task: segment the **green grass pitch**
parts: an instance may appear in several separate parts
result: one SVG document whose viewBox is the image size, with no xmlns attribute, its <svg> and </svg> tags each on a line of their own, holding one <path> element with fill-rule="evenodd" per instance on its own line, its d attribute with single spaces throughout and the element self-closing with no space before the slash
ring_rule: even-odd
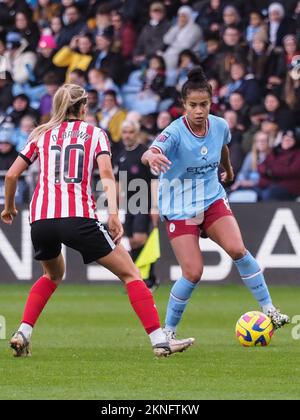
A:
<svg viewBox="0 0 300 420">
<path fill-rule="evenodd" d="M 154 358 L 148 339 L 131 309 L 121 286 L 81 285 L 63 285 L 56 293 L 39 322 L 33 337 L 33 357 L 29 359 L 13 359 L 8 348 L 7 341 L 0 341 L 0 399 L 131 399 L 300 399 L 300 342 L 292 338 L 292 326 L 277 332 L 269 348 L 244 349 L 237 342 L 234 333 L 235 323 L 241 314 L 258 308 L 246 289 L 238 286 L 202 286 L 195 293 L 190 303 L 179 331 L 180 336 L 196 336 L 197 344 L 186 353 L 159 360 Z M 18 325 L 29 286 L 0 286 L 0 314 L 7 318 L 7 335 Z M 300 288 L 272 287 L 272 293 L 275 301 L 291 316 L 299 314 Z M 162 286 L 155 295 L 160 313 L 163 320 L 170 287 Z"/>
</svg>

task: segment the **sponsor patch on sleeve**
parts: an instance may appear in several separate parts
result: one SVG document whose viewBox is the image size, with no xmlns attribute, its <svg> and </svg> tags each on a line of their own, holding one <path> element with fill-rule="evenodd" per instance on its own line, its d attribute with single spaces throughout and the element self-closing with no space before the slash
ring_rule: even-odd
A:
<svg viewBox="0 0 300 420">
<path fill-rule="evenodd" d="M 157 137 L 156 141 L 160 143 L 165 143 L 168 138 L 170 137 L 170 133 L 166 132 L 165 132 L 161 134 Z"/>
</svg>

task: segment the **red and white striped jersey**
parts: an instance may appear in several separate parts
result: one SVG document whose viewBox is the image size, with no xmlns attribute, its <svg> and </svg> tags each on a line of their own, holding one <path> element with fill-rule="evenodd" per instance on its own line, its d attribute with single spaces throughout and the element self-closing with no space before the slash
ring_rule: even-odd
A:
<svg viewBox="0 0 300 420">
<path fill-rule="evenodd" d="M 30 204 L 30 223 L 40 220 L 47 219 L 73 217 L 97 218 L 96 213 L 96 204 L 91 189 L 93 172 L 97 157 L 102 154 L 110 154 L 110 145 L 106 133 L 101 129 L 78 120 L 65 121 L 56 128 L 45 133 L 36 141 L 31 141 L 19 155 L 30 165 L 38 158 L 40 163 L 40 173 L 38 182 Z"/>
</svg>

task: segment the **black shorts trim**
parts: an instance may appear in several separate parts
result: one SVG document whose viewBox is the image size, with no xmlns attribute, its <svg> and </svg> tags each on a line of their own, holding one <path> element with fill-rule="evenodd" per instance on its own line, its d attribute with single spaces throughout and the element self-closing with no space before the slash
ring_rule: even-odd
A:
<svg viewBox="0 0 300 420">
<path fill-rule="evenodd" d="M 32 241 L 35 251 L 35 259 L 39 261 L 46 261 L 54 259 L 60 255 L 63 244 L 79 252 L 81 255 L 85 264 L 89 264 L 110 254 L 115 249 L 115 245 L 110 235 L 105 226 L 95 219 L 75 217 L 76 218 L 47 219 L 34 222 L 31 226 L 31 235 Z"/>
</svg>

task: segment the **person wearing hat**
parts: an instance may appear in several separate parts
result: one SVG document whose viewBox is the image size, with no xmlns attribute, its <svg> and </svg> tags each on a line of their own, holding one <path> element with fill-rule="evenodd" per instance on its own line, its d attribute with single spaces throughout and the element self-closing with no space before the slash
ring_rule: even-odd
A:
<svg viewBox="0 0 300 420">
<path fill-rule="evenodd" d="M 187 6 L 183 6 L 179 8 L 177 16 L 177 23 L 171 27 L 164 37 L 164 42 L 166 46 L 164 57 L 168 70 L 176 69 L 180 52 L 186 49 L 190 49 L 196 53 L 200 51 L 200 45 L 203 37 L 201 28 L 194 22 L 192 7 Z"/>
<path fill-rule="evenodd" d="M 134 61 L 137 65 L 141 63 L 151 56 L 164 48 L 163 37 L 171 27 L 171 23 L 166 19 L 166 12 L 164 4 L 161 2 L 156 1 L 151 4 L 149 10 L 149 20 L 142 30 L 141 34 L 138 38 L 137 45 L 134 52 Z"/>
<path fill-rule="evenodd" d="M 286 16 L 286 12 L 284 6 L 278 2 L 274 2 L 269 6 L 268 13 L 269 20 L 268 29 L 269 41 L 273 47 L 281 47 L 284 37 L 288 34 L 293 33 L 295 34 L 297 29 L 295 20 L 291 18 Z"/>
<path fill-rule="evenodd" d="M 30 115 L 37 121 L 39 121 L 40 116 L 38 111 L 30 107 L 30 101 L 28 96 L 24 94 L 19 94 L 14 97 L 12 106 L 7 110 L 7 115 L 6 120 L 8 119 L 12 122 L 13 122 L 16 127 L 19 127 L 21 119 L 26 115 Z"/>
<path fill-rule="evenodd" d="M 94 69 L 99 70 L 104 70 L 113 80 L 116 84 L 121 85 L 125 80 L 124 61 L 120 53 L 112 52 L 113 36 L 114 36 L 112 27 L 108 27 L 104 32 L 97 33 L 96 38 L 96 51 L 94 54 L 88 70 Z"/>
<path fill-rule="evenodd" d="M 64 46 L 54 55 L 53 60 L 53 64 L 58 67 L 67 68 L 66 78 L 66 82 L 68 83 L 70 74 L 74 69 L 79 69 L 85 71 L 87 70 L 92 60 L 93 56 L 93 39 L 91 34 L 87 33 L 82 33 L 73 37 L 69 46 Z"/>
<path fill-rule="evenodd" d="M 263 163 L 259 166 L 260 180 L 259 184 L 261 197 L 262 201 L 291 200 L 296 200 L 300 195 L 300 142 L 294 130 L 290 129 L 285 131 L 282 138 L 281 144 L 271 152 Z"/>
<path fill-rule="evenodd" d="M 19 32 L 8 32 L 6 39 L 6 51 L 4 55 L 6 59 L 7 65 L 7 69 L 10 73 L 14 82 L 21 84 L 28 82 L 31 76 L 31 73 L 35 67 L 37 59 L 35 52 L 30 51 L 28 43 L 25 39 L 24 40 Z"/>
<path fill-rule="evenodd" d="M 44 76 L 48 73 L 55 73 L 62 83 L 65 79 L 66 70 L 57 66 L 53 63 L 53 58 L 55 54 L 57 48 L 57 44 L 54 36 L 48 30 L 44 30 L 39 40 L 38 47 L 37 62 L 36 66 L 34 70 L 34 82 L 31 84 L 38 85 L 42 85 L 44 80 Z"/>
</svg>

